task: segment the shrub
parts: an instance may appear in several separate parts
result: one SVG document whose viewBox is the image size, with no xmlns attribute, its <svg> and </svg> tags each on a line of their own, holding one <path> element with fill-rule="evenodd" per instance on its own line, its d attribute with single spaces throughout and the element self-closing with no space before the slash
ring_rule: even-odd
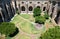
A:
<svg viewBox="0 0 60 39">
<path fill-rule="evenodd" d="M 35 22 L 40 24 L 44 24 L 46 19 L 42 16 L 36 16 L 35 18 Z"/>
<path fill-rule="evenodd" d="M 41 35 L 40 39 L 60 39 L 60 26 L 56 26 L 53 28 L 51 28 L 43 34 Z"/>
<path fill-rule="evenodd" d="M 16 13 L 19 15 L 20 14 L 18 10 L 16 10 Z"/>
<path fill-rule="evenodd" d="M 44 16 L 46 19 L 49 19 L 49 16 L 46 12 Z"/>
<path fill-rule="evenodd" d="M 2 22 L 0 25 L 0 32 L 1 34 L 5 34 L 7 36 L 14 33 L 16 31 L 15 28 L 16 30 L 15 24 L 8 22 Z"/>
<path fill-rule="evenodd" d="M 41 9 L 39 8 L 35 8 L 33 12 L 33 16 L 35 17 L 36 16 L 40 16 L 41 12 Z"/>
</svg>

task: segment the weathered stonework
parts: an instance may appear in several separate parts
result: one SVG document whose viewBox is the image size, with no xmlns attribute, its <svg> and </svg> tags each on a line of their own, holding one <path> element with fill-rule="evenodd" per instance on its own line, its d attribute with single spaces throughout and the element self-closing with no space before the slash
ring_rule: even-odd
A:
<svg viewBox="0 0 60 39">
<path fill-rule="evenodd" d="M 33 13 L 34 8 L 36 8 L 36 7 L 41 9 L 42 13 L 47 12 L 48 12 L 49 15 L 53 14 L 52 15 L 52 19 L 55 19 L 57 15 L 58 10 L 58 2 L 60 1 L 55 0 L 57 3 L 53 4 L 53 1 L 51 0 L 8 0 L 10 1 L 6 0 L 6 1 L 3 0 L 0 4 L 2 6 L 0 6 L 2 10 L 2 12 L 0 9 L 0 13 L 2 13 L 1 16 L 2 16 L 2 20 L 5 21 L 10 20 L 14 15 L 14 13 L 15 15 L 17 11 L 22 14 L 29 14 Z M 58 24 L 60 24 L 60 19 L 59 21 L 60 17 L 58 20 Z M 55 7 L 54 8 L 54 9 L 51 8 Z M 52 2 L 49 2 L 50 1 Z"/>
<path fill-rule="evenodd" d="M 34 8 L 39 7 L 40 7 L 42 12 L 43 12 L 47 10 L 47 5 L 48 1 L 20 1 L 18 2 L 17 0 L 17 7 L 21 13 L 33 13 Z M 25 11 L 22 10 L 22 7 L 26 8 L 25 9 Z M 45 10 L 43 11 L 43 9 L 45 6 Z M 20 7 L 20 8 L 19 9 L 19 7 Z"/>
</svg>

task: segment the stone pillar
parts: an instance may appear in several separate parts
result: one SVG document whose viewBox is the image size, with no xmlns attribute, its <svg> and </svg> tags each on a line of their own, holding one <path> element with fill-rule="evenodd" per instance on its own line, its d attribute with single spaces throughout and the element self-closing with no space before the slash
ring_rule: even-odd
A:
<svg viewBox="0 0 60 39">
<path fill-rule="evenodd" d="M 28 14 L 28 2 L 26 2 L 26 10 Z"/>
<path fill-rule="evenodd" d="M 2 14 L 2 8 L 0 6 L 0 13 L 2 17 L 3 22 L 4 22 L 4 18 Z"/>
<path fill-rule="evenodd" d="M 10 16 L 10 14 L 9 7 L 6 3 L 6 7 L 8 12 L 9 18 Z"/>
<path fill-rule="evenodd" d="M 51 15 L 52 11 L 52 2 L 50 5 L 49 11 L 48 15 L 49 13 L 49 17 Z"/>
<path fill-rule="evenodd" d="M 11 7 L 13 15 L 14 15 L 15 12 L 13 6 L 11 2 Z"/>
<path fill-rule="evenodd" d="M 18 14 L 21 13 L 20 8 L 20 1 L 16 1 L 17 5 Z"/>
<path fill-rule="evenodd" d="M 17 6 L 17 10 L 19 8 L 18 3 L 19 5 L 19 1 L 16 1 Z"/>
<path fill-rule="evenodd" d="M 47 2 L 47 14 L 49 14 L 49 7 L 50 9 L 49 5 L 50 7 L 50 2 Z"/>
<path fill-rule="evenodd" d="M 15 3 L 16 2 L 12 1 L 13 12 L 14 14 L 14 10 L 16 14 L 16 10 Z"/>
<path fill-rule="evenodd" d="M 43 4 L 41 4 L 41 10 L 43 13 Z"/>
<path fill-rule="evenodd" d="M 20 2 L 18 5 L 18 14 L 21 13 L 20 8 Z"/>
<path fill-rule="evenodd" d="M 56 4 L 52 15 L 52 18 L 55 19 L 57 15 L 58 4 Z"/>
<path fill-rule="evenodd" d="M 58 24 L 60 27 L 60 15 L 58 18 Z"/>
<path fill-rule="evenodd" d="M 13 10 L 13 6 L 11 2 L 10 5 L 12 15 L 14 15 L 15 12 Z"/>
</svg>

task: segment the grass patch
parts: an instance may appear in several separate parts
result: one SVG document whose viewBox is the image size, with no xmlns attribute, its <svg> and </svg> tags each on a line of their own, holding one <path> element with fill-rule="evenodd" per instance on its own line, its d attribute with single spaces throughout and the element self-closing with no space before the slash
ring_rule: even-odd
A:
<svg viewBox="0 0 60 39">
<path fill-rule="evenodd" d="M 36 34 L 41 32 L 35 28 L 33 24 L 21 18 L 20 15 L 16 15 L 18 16 L 15 16 L 13 20 L 10 22 L 16 23 L 14 24 L 19 24 L 20 29 L 22 29 L 22 31 L 27 32 L 25 33 Z M 25 15 L 26 14 L 22 15 L 25 16 Z M 28 15 L 28 17 L 29 17 L 29 16 Z"/>
<path fill-rule="evenodd" d="M 38 31 L 34 26 L 34 25 L 28 22 L 25 21 L 21 23 L 20 26 L 20 27 L 24 32 L 32 34 L 37 34 L 41 31 Z"/>
<path fill-rule="evenodd" d="M 35 22 L 34 18 L 32 14 L 20 14 L 20 16 L 21 16 L 26 19 L 27 19 L 32 22 Z"/>
<path fill-rule="evenodd" d="M 14 37 L 11 39 L 31 39 L 31 37 L 24 34 L 19 33 Z"/>
<path fill-rule="evenodd" d="M 32 39 L 28 36 L 24 35 L 20 35 L 19 39 Z"/>
<path fill-rule="evenodd" d="M 34 18 L 33 18 L 33 15 L 29 15 L 29 14 L 21 14 L 14 17 L 14 19 L 10 22 L 15 23 L 15 25 L 19 24 L 19 27 L 21 30 L 24 31 L 25 33 L 29 33 L 29 34 L 41 34 L 44 31 L 44 29 L 43 30 L 41 29 L 41 30 L 37 30 L 31 22 L 34 22 Z M 29 36 L 26 36 L 26 35 L 21 35 L 21 34 L 16 35 L 16 37 L 13 37 L 13 39 L 15 38 L 18 37 L 18 39 L 32 39 Z M 27 20 L 24 20 L 24 19 L 27 19 Z M 22 19 L 21 17 L 23 17 Z M 27 20 L 29 20 L 28 22 Z M 36 38 L 37 39 L 38 37 Z M 23 19 L 23 18 L 25 18 Z M 31 20 L 32 20 L 32 21 Z M 30 22 L 29 22 L 30 21 Z"/>
</svg>

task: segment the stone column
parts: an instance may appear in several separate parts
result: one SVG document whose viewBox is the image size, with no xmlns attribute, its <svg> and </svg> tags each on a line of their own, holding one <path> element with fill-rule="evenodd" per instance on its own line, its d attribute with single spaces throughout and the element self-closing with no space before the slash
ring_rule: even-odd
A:
<svg viewBox="0 0 60 39">
<path fill-rule="evenodd" d="M 28 0 L 26 3 L 26 13 L 29 13 L 28 10 L 29 12 L 28 7 Z"/>
<path fill-rule="evenodd" d="M 15 2 L 13 0 L 12 2 L 13 12 L 14 10 L 16 14 L 16 9 Z"/>
<path fill-rule="evenodd" d="M 20 1 L 16 1 L 17 5 L 18 15 L 20 12 Z"/>
<path fill-rule="evenodd" d="M 56 4 L 52 15 L 52 18 L 55 19 L 57 15 L 58 4 Z"/>
<path fill-rule="evenodd" d="M 47 14 L 49 14 L 49 7 L 50 9 L 49 5 L 50 7 L 50 2 L 47 2 Z"/>
<path fill-rule="evenodd" d="M 2 8 L 0 6 L 0 13 L 2 17 L 3 22 L 4 22 L 4 18 L 2 14 Z"/>
<path fill-rule="evenodd" d="M 20 3 L 18 3 L 18 14 L 20 14 L 21 13 L 20 8 Z"/>
<path fill-rule="evenodd" d="M 60 15 L 58 18 L 58 22 L 57 20 L 59 27 L 60 25 Z"/>
<path fill-rule="evenodd" d="M 49 11 L 48 15 L 49 13 L 49 17 L 51 15 L 52 11 L 52 2 L 50 5 Z"/>
<path fill-rule="evenodd" d="M 17 6 L 17 10 L 19 8 L 18 3 L 19 5 L 19 1 L 16 1 Z"/>
<path fill-rule="evenodd" d="M 43 13 L 43 4 L 41 4 L 41 10 Z"/>
<path fill-rule="evenodd" d="M 10 3 L 11 13 L 14 15 L 15 12 L 14 12 L 12 3 Z"/>
<path fill-rule="evenodd" d="M 10 7 L 6 4 L 6 7 L 8 12 L 9 18 L 10 16 L 10 12 L 8 8 Z"/>
</svg>

